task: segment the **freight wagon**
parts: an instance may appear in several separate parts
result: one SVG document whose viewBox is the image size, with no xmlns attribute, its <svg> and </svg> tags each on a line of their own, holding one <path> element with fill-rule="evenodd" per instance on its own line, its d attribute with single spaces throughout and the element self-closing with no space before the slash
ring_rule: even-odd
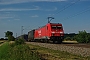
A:
<svg viewBox="0 0 90 60">
<path fill-rule="evenodd" d="M 24 35 L 19 36 L 15 39 L 25 39 L 23 40 L 28 41 L 28 34 L 24 34 Z"/>
<path fill-rule="evenodd" d="M 28 32 L 28 41 L 34 41 L 34 38 L 35 30 L 32 30 Z"/>
<path fill-rule="evenodd" d="M 58 43 L 62 43 L 62 41 L 64 38 L 64 32 L 62 24 L 58 23 L 49 23 L 44 26 L 37 29 L 32 30 L 28 32 L 28 41 L 39 41 L 46 42 L 53 41 L 53 43 L 58 42 Z"/>
</svg>

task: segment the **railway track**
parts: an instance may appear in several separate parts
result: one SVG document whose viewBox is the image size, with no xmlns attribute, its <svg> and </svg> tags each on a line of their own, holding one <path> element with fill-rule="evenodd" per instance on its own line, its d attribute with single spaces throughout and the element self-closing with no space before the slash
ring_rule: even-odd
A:
<svg viewBox="0 0 90 60">
<path fill-rule="evenodd" d="M 70 46 L 81 47 L 86 48 L 90 48 L 90 44 L 64 44 L 62 45 Z"/>
<path fill-rule="evenodd" d="M 72 43 L 68 44 L 69 43 L 58 44 L 46 43 L 32 42 L 25 42 L 28 44 L 36 45 L 47 48 L 55 50 L 65 51 L 73 54 L 78 55 L 85 57 L 89 57 L 88 56 L 90 57 L 90 44 L 70 44 Z"/>
</svg>

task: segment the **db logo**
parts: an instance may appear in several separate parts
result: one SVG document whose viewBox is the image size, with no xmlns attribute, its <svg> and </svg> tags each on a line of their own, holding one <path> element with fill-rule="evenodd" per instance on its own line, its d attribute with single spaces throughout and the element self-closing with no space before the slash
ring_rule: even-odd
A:
<svg viewBox="0 0 90 60">
<path fill-rule="evenodd" d="M 38 31 L 39 37 L 41 35 L 41 31 L 42 30 Z"/>
<path fill-rule="evenodd" d="M 40 33 L 41 33 L 41 29 L 40 31 L 37 32 Z"/>
</svg>

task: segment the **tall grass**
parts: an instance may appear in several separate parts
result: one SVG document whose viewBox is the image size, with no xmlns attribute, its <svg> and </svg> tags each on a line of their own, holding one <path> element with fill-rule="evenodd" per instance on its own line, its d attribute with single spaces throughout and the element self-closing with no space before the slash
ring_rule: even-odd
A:
<svg viewBox="0 0 90 60">
<path fill-rule="evenodd" d="M 32 52 L 28 45 L 25 44 L 17 45 L 6 43 L 1 46 L 0 47 L 0 60 L 40 60 L 40 59 L 36 54 Z"/>
</svg>

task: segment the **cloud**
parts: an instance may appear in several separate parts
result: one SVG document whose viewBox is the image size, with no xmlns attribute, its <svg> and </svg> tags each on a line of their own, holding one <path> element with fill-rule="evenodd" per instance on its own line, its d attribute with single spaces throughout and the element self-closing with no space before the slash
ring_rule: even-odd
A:
<svg viewBox="0 0 90 60">
<path fill-rule="evenodd" d="M 20 19 L 13 19 L 16 21 L 20 21 Z"/>
<path fill-rule="evenodd" d="M 90 1 L 90 0 L 80 0 L 83 1 Z"/>
<path fill-rule="evenodd" d="M 69 1 L 73 1 L 71 0 L 0 0 L 0 4 L 2 5 L 13 4 L 21 3 L 34 2 L 60 2 L 65 1 L 63 2 Z M 79 0 L 82 1 L 90 1 L 90 0 Z"/>
<path fill-rule="evenodd" d="M 51 9 L 43 9 L 46 11 L 53 11 L 57 10 L 57 7 L 55 7 Z"/>
<path fill-rule="evenodd" d="M 34 6 L 33 4 L 33 8 L 4 8 L 0 9 L 0 11 L 4 11 L 6 13 L 10 13 L 12 11 L 29 11 L 38 10 L 49 11 L 53 11 L 57 10 L 57 7 L 51 8 L 47 9 L 49 8 L 46 9 L 38 7 L 40 6 Z"/>
<path fill-rule="evenodd" d="M 0 11 L 5 11 L 3 12 L 10 13 L 12 11 L 25 11 L 36 10 L 40 10 L 40 7 L 38 6 L 34 6 L 34 4 L 32 8 L 4 8 L 0 9 Z"/>
<path fill-rule="evenodd" d="M 0 4 L 4 5 L 7 4 L 14 4 L 21 3 L 34 2 L 57 2 L 66 1 L 68 0 L 0 0 Z"/>
<path fill-rule="evenodd" d="M 35 18 L 40 17 L 37 15 L 34 15 L 30 17 Z"/>
<path fill-rule="evenodd" d="M 0 9 L 0 11 L 26 11 L 35 10 L 39 10 L 39 8 L 33 8 L 29 9 L 31 8 L 26 9 L 20 8 L 22 9 L 16 8 L 3 8 L 5 9 Z"/>
<path fill-rule="evenodd" d="M 15 17 L 0 17 L 0 19 L 6 19 L 13 18 Z"/>
</svg>

